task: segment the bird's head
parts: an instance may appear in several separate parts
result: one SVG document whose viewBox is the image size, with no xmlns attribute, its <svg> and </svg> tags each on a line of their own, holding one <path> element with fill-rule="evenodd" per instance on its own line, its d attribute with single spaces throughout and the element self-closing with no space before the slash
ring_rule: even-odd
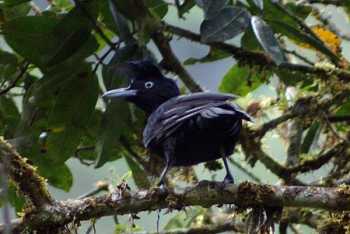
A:
<svg viewBox="0 0 350 234">
<path fill-rule="evenodd" d="M 179 95 L 179 90 L 174 80 L 164 77 L 157 66 L 150 61 L 133 61 L 127 63 L 124 67 L 132 74 L 129 78 L 129 83 L 127 87 L 123 88 L 116 89 L 110 90 L 103 94 L 103 99 L 124 99 L 131 102 L 135 103 L 139 107 L 145 111 L 149 113 L 153 112 L 157 107 L 163 103 L 171 98 Z"/>
</svg>

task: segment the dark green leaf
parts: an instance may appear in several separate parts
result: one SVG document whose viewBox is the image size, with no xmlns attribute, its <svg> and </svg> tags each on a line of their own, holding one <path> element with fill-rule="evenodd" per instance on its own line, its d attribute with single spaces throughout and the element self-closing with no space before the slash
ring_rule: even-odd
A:
<svg viewBox="0 0 350 234">
<path fill-rule="evenodd" d="M 196 4 L 195 0 L 186 0 L 178 7 L 177 11 L 178 9 L 178 14 L 180 18 L 182 18 L 184 14 L 185 14 L 191 10 L 195 5 Z"/>
<path fill-rule="evenodd" d="M 262 51 L 262 47 L 261 46 L 256 38 L 256 37 L 251 27 L 249 27 L 245 32 L 242 37 L 241 40 L 241 47 L 246 49 L 254 51 L 254 50 L 258 51 Z"/>
<path fill-rule="evenodd" d="M 13 183 L 9 183 L 8 192 L 8 196 L 7 198 L 11 205 L 15 208 L 16 212 L 22 212 L 22 208 L 23 209 L 25 204 L 25 200 L 23 196 L 17 192 L 17 190 L 14 184 Z M 0 202 L 1 204 L 1 200 Z"/>
<path fill-rule="evenodd" d="M 92 27 L 86 16 L 77 8 L 74 8 L 60 20 L 54 15 L 31 16 L 21 17 L 9 21 L 4 24 L 4 32 L 6 41 L 15 51 L 23 56 L 33 63 L 42 68 L 58 64 L 65 60 L 74 54 L 89 41 L 91 36 L 90 34 Z M 96 1 L 90 1 L 90 5 L 82 5 L 90 12 L 92 16 L 96 16 L 96 6 L 92 3 Z"/>
<path fill-rule="evenodd" d="M 131 40 L 133 39 L 129 27 L 128 23 L 124 17 L 119 12 L 117 8 L 116 0 L 108 0 L 109 9 L 111 13 L 114 24 L 114 28 L 116 27 L 117 30 L 119 35 L 120 39 L 126 42 L 127 43 Z"/>
<path fill-rule="evenodd" d="M 90 66 L 81 63 L 79 66 L 65 70 L 61 70 L 57 69 L 48 74 L 34 84 L 27 93 L 23 105 L 23 111 L 21 121 L 17 131 L 18 136 L 30 136 L 32 140 L 31 146 L 32 150 L 25 151 L 25 155 L 30 158 L 35 158 L 37 154 L 46 156 L 54 163 L 61 164 L 73 155 L 80 141 L 84 129 L 86 129 L 90 117 L 94 111 L 98 93 L 98 89 L 97 78 L 91 74 Z M 48 131 L 48 136 L 44 145 L 39 142 L 39 135 L 44 131 Z"/>
<path fill-rule="evenodd" d="M 4 33 L 6 41 L 15 51 L 26 58 L 32 62 L 41 66 L 47 63 L 47 60 L 53 57 L 49 54 L 58 47 L 57 39 L 51 32 L 55 26 L 59 22 L 56 18 L 45 16 L 28 16 L 24 17 L 20 17 L 10 21 L 6 22 L 3 26 Z"/>
<path fill-rule="evenodd" d="M 0 1 L 0 17 L 1 21 L 5 22 L 16 18 L 19 17 L 26 16 L 30 12 L 31 8 L 29 1 L 22 1 L 23 4 L 9 5 L 4 4 L 2 5 Z M 16 0 L 12 1 L 15 2 Z"/>
<path fill-rule="evenodd" d="M 129 155 L 126 155 L 125 159 L 129 167 L 132 172 L 132 175 L 135 183 L 139 189 L 146 189 L 150 188 L 150 184 L 151 185 L 147 177 L 147 175 L 144 171 L 142 167 Z"/>
<path fill-rule="evenodd" d="M 266 24 L 263 20 L 256 16 L 251 17 L 251 25 L 256 37 L 260 44 L 268 55 L 270 55 L 273 61 L 278 65 L 279 65 L 284 62 L 286 62 L 286 59 L 283 52 L 282 51 L 277 40 L 274 36 L 274 34 L 270 26 Z"/>
<path fill-rule="evenodd" d="M 82 129 L 86 128 L 89 121 L 90 117 L 94 110 L 98 94 L 98 89 L 97 78 L 87 72 L 82 72 L 70 78 L 60 89 L 55 99 L 54 104 L 48 116 L 48 126 L 51 131 L 49 134 L 47 145 L 47 151 L 54 162 L 64 162 L 73 155 L 81 139 L 82 133 Z"/>
<path fill-rule="evenodd" d="M 38 170 L 41 176 L 42 176 L 47 179 L 50 184 L 51 185 L 55 187 L 63 190 L 67 192 L 69 191 L 73 183 L 73 177 L 71 172 L 69 168 L 66 164 L 56 164 L 50 161 L 51 160 L 47 158 L 41 159 L 37 161 L 36 160 L 36 165 L 38 165 Z"/>
<path fill-rule="evenodd" d="M 201 58 L 191 58 L 187 59 L 184 63 L 186 65 L 192 65 L 198 63 L 204 63 L 211 62 L 229 57 L 231 54 L 225 52 L 211 47 L 208 53 L 208 54 Z"/>
<path fill-rule="evenodd" d="M 298 82 L 304 81 L 310 78 L 304 75 L 306 74 L 299 72 L 291 72 L 286 70 L 280 69 L 279 70 L 275 70 L 276 75 L 287 85 L 295 86 Z"/>
<path fill-rule="evenodd" d="M 343 1 L 344 5 L 344 8 L 346 13 L 348 17 L 349 20 L 350 18 L 350 2 L 348 1 Z"/>
<path fill-rule="evenodd" d="M 152 13 L 158 16 L 158 17 L 162 19 L 166 14 L 168 10 L 168 4 L 166 3 L 162 0 L 147 0 L 145 1 L 146 5 Z"/>
<path fill-rule="evenodd" d="M 14 55 L 4 51 L 0 50 L 0 81 L 10 80 L 14 78 L 15 77 L 18 65 L 17 62 L 17 57 Z M 0 87 L 1 90 L 3 88 L 1 87 Z"/>
<path fill-rule="evenodd" d="M 237 94 L 237 95 L 244 96 L 258 87 L 266 80 L 269 75 L 268 73 L 264 74 L 263 72 L 260 72 L 259 75 L 255 72 L 246 67 L 241 67 L 237 65 L 234 65 L 226 74 L 223 79 L 218 89 L 222 92 Z"/>
<path fill-rule="evenodd" d="M 312 124 L 307 133 L 302 143 L 301 148 L 301 153 L 305 153 L 303 154 L 309 153 L 311 147 L 313 142 L 316 140 L 314 139 L 318 136 L 317 132 L 318 134 L 320 127 L 320 123 L 318 122 L 316 122 Z"/>
<path fill-rule="evenodd" d="M 29 0 L 4 0 L 4 2 L 5 6 L 10 7 L 21 4 L 27 2 L 31 1 Z"/>
<path fill-rule="evenodd" d="M 298 4 L 291 2 L 288 3 L 284 5 L 287 9 L 298 17 L 302 19 L 304 19 L 309 16 L 312 11 L 312 7 L 307 5 L 302 4 Z"/>
<path fill-rule="evenodd" d="M 196 0 L 197 5 L 203 9 L 205 15 L 205 19 L 209 19 L 216 16 L 220 13 L 222 9 L 228 6 L 229 0 Z"/>
<path fill-rule="evenodd" d="M 130 112 L 127 102 L 117 101 L 115 103 L 108 105 L 105 113 L 103 114 L 101 122 L 100 131 L 96 144 L 96 148 L 97 158 L 95 165 L 96 168 L 103 166 L 106 162 L 115 160 L 120 158 L 125 155 L 119 141 L 121 136 L 124 134 L 128 134 L 128 126 L 125 120 L 130 117 Z"/>
<path fill-rule="evenodd" d="M 209 19 L 205 19 L 202 23 L 200 29 L 201 36 L 203 41 L 207 42 L 220 41 L 224 41 L 232 38 L 243 32 L 249 25 L 250 21 L 250 16 L 248 12 L 243 8 L 233 7 L 229 6 L 222 9 L 218 15 Z"/>
<path fill-rule="evenodd" d="M 347 101 L 337 110 L 336 115 L 337 116 L 349 115 L 350 113 L 350 99 L 349 97 L 348 101 Z"/>
<path fill-rule="evenodd" d="M 19 122 L 20 116 L 17 108 L 13 100 L 14 99 L 8 98 L 5 96 L 0 96 L 0 135 L 5 137 L 8 138 L 12 138 L 14 135 L 16 129 Z"/>
</svg>

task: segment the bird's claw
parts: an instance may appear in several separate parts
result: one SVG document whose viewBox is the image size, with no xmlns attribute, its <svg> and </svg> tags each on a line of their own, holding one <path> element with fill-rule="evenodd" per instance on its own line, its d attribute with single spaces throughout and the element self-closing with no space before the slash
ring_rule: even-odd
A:
<svg viewBox="0 0 350 234">
<path fill-rule="evenodd" d="M 167 188 L 164 183 L 159 183 L 158 186 L 161 193 L 165 193 L 167 190 Z"/>
<path fill-rule="evenodd" d="M 223 181 L 224 186 L 225 185 L 230 184 L 234 184 L 234 178 L 230 175 L 226 175 Z"/>
</svg>

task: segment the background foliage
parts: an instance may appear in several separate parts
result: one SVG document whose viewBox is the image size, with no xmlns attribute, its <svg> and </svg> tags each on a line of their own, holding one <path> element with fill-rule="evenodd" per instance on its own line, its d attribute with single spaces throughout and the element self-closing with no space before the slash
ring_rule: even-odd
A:
<svg viewBox="0 0 350 234">
<path fill-rule="evenodd" d="M 188 38 L 206 46 L 206 54 L 201 57 L 186 56 L 182 63 L 187 68 L 204 64 L 201 68 L 224 61 L 231 66 L 219 80 L 219 91 L 241 95 L 239 102 L 257 119 L 249 128 L 254 129 L 277 116 L 287 113 L 297 100 L 313 96 L 319 101 L 326 97 L 331 99 L 348 87 L 348 83 L 338 78 L 333 69 L 348 70 L 348 60 L 342 49 L 348 45 L 349 36 L 346 31 L 324 15 L 323 11 L 341 12 L 344 20 L 348 20 L 350 5 L 347 1 L 333 1 L 338 8 L 328 6 L 321 1 L 288 1 L 254 0 L 241 1 L 225 0 L 204 0 L 166 1 L 160 0 L 130 1 L 104 1 L 92 0 L 78 1 L 58 0 L 45 2 L 22 0 L 2 0 L 0 4 L 1 49 L 0 54 L 0 133 L 14 145 L 21 154 L 26 156 L 51 186 L 68 192 L 73 184 L 72 168 L 66 164 L 75 157 L 83 165 L 97 169 L 110 162 L 117 163 L 124 159 L 136 186 L 141 189 L 151 188 L 162 162 L 150 160 L 140 141 L 145 119 L 144 113 L 123 101 L 106 106 L 99 97 L 105 91 L 125 84 L 125 75 L 115 67 L 125 61 L 146 58 L 157 60 L 168 75 L 180 80 L 184 92 L 198 90 L 173 63 L 171 54 L 164 52 L 164 41 L 173 43 L 180 37 Z M 295 166 L 308 159 L 314 159 L 344 139 L 349 130 L 350 98 L 334 101 L 329 107 L 306 117 L 300 116 L 275 128 L 261 141 L 265 151 L 287 166 Z M 165 229 L 193 226 L 212 222 L 214 209 L 194 208 L 185 217 L 181 212 L 164 225 Z M 334 160 L 315 174 L 324 176 L 328 185 L 347 177 L 349 165 L 344 159 Z M 187 169 L 174 170 L 175 182 L 193 183 L 210 169 L 221 168 L 211 164 L 203 171 Z M 242 149 L 238 149 L 242 163 L 231 161 L 251 179 L 258 180 L 250 171 L 259 158 L 248 152 L 243 157 Z M 169 20 L 177 27 L 188 20 L 200 21 L 200 26 L 194 29 L 196 39 L 169 26 Z M 10 184 L 8 194 L 9 200 L 18 212 L 24 208 L 24 199 Z M 224 43 L 255 53 L 258 57 L 246 57 L 243 52 L 235 54 L 237 61 L 226 60 L 233 56 L 228 49 L 222 48 Z M 297 67 L 289 70 L 287 62 L 330 72 L 326 78 L 316 72 L 307 74 Z M 130 229 L 129 225 L 116 224 L 116 233 Z M 108 183 L 115 184 L 121 180 L 122 173 L 117 173 Z M 307 183 L 313 183 L 314 177 L 302 175 L 297 177 Z M 261 53 L 265 54 L 270 62 L 258 61 Z M 279 151 L 278 142 L 287 146 Z M 157 35 L 156 29 L 161 31 L 161 39 Z M 260 181 L 271 182 L 261 177 Z M 202 85 L 201 78 L 196 78 Z"/>
</svg>

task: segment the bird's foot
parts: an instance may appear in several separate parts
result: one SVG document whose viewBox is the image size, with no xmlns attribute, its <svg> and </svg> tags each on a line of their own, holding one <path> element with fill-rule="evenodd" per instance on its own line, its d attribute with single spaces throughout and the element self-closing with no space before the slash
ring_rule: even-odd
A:
<svg viewBox="0 0 350 234">
<path fill-rule="evenodd" d="M 224 185 L 230 184 L 234 184 L 234 179 L 232 175 L 228 174 L 227 174 L 224 179 L 223 182 Z"/>
<path fill-rule="evenodd" d="M 157 185 L 157 190 L 158 188 L 161 193 L 166 193 L 169 189 L 167 185 L 166 185 L 164 181 L 160 181 Z"/>
<path fill-rule="evenodd" d="M 158 183 L 159 190 L 163 193 L 165 193 L 167 190 L 167 188 L 165 184 L 163 183 L 159 184 Z"/>
</svg>

